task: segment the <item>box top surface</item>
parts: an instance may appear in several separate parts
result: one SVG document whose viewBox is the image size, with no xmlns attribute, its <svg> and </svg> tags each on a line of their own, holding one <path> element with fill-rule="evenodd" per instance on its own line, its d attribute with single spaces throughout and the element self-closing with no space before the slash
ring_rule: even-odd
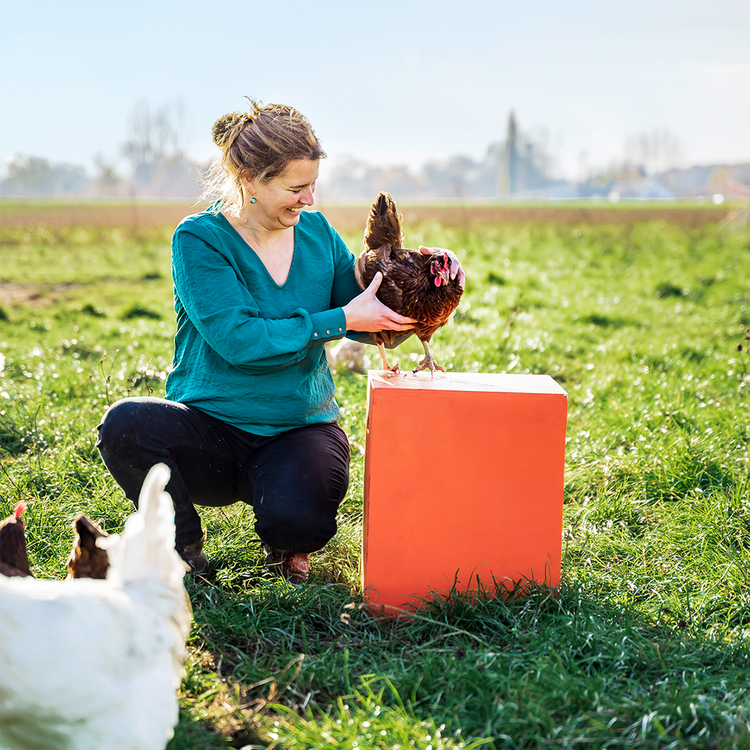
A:
<svg viewBox="0 0 750 750">
<path fill-rule="evenodd" d="M 400 389 L 446 391 L 471 391 L 567 395 L 565 390 L 548 375 L 532 374 L 464 373 L 460 372 L 436 373 L 433 377 L 427 372 L 400 374 L 389 377 L 381 371 L 370 370 L 368 374 L 368 387 L 374 389 Z"/>
</svg>

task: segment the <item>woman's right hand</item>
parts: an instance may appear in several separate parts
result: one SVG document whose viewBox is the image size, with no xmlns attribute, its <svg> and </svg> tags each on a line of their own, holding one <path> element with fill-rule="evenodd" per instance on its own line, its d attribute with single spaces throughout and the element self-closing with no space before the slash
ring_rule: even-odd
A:
<svg viewBox="0 0 750 750">
<path fill-rule="evenodd" d="M 385 330 L 403 331 L 410 330 L 417 321 L 399 314 L 387 307 L 377 299 L 376 293 L 383 279 L 382 272 L 377 272 L 367 289 L 342 308 L 345 314 L 347 330 L 367 332 L 375 332 Z"/>
</svg>

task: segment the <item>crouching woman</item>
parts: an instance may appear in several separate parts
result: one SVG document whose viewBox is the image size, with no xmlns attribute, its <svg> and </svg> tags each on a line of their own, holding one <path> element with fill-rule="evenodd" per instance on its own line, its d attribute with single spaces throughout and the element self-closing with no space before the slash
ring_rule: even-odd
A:
<svg viewBox="0 0 750 750">
<path fill-rule="evenodd" d="M 177 323 L 173 364 L 166 386 L 166 398 L 129 398 L 112 405 L 100 423 L 98 445 L 103 461 L 128 498 L 135 503 L 150 466 L 163 461 L 172 471 L 167 489 L 175 504 L 176 548 L 195 574 L 208 574 L 209 564 L 203 550 L 204 534 L 196 506 L 224 506 L 241 501 L 253 506 L 257 533 L 265 545 L 267 567 L 294 582 L 302 582 L 309 572 L 309 553 L 320 549 L 335 535 L 337 510 L 348 489 L 350 455 L 347 437 L 337 423 L 338 411 L 324 344 L 354 332 L 408 331 L 414 321 L 390 310 L 375 298 L 381 275 L 362 293 L 354 279 L 354 257 L 320 212 L 307 211 L 313 204 L 320 159 L 326 156 L 307 119 L 291 107 L 279 105 L 260 106 L 253 102 L 250 112 L 228 114 L 213 125 L 213 140 L 221 149 L 208 186 L 219 199 L 205 211 L 185 218 L 176 229 L 172 243 L 172 266 Z"/>
</svg>

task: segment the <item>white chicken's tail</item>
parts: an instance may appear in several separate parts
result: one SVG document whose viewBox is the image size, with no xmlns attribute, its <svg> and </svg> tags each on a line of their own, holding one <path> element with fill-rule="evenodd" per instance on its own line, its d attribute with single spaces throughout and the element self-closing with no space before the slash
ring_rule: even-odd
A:
<svg viewBox="0 0 750 750">
<path fill-rule="evenodd" d="M 140 494 L 138 510 L 127 520 L 122 535 L 114 535 L 98 541 L 99 545 L 107 549 L 110 563 L 107 578 L 113 585 L 122 587 L 141 580 L 162 581 L 172 588 L 183 588 L 182 579 L 187 567 L 174 548 L 175 531 L 173 499 L 164 489 L 170 477 L 170 469 L 162 463 L 153 466 L 145 478 Z"/>
</svg>

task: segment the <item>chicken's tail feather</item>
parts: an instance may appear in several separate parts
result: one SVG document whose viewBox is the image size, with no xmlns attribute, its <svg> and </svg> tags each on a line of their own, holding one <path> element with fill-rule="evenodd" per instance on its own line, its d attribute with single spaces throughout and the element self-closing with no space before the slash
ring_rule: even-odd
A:
<svg viewBox="0 0 750 750">
<path fill-rule="evenodd" d="M 152 614 L 159 613 L 164 617 L 170 632 L 171 651 L 176 664 L 180 664 L 184 653 L 184 643 L 190 629 L 192 611 L 189 598 L 183 584 L 183 577 L 188 567 L 175 550 L 174 506 L 171 496 L 164 490 L 171 475 L 169 468 L 161 463 L 153 466 L 145 478 L 139 498 L 138 510 L 127 519 L 122 535 L 98 539 L 97 544 L 107 550 L 110 563 L 106 581 L 126 593 L 132 600 L 144 603 Z"/>
<path fill-rule="evenodd" d="M 374 250 L 384 245 L 389 245 L 396 248 L 403 246 L 402 223 L 402 216 L 398 213 L 395 202 L 387 192 L 381 192 L 377 197 L 372 206 L 367 221 L 364 238 L 365 246 L 369 249 Z"/>
</svg>

